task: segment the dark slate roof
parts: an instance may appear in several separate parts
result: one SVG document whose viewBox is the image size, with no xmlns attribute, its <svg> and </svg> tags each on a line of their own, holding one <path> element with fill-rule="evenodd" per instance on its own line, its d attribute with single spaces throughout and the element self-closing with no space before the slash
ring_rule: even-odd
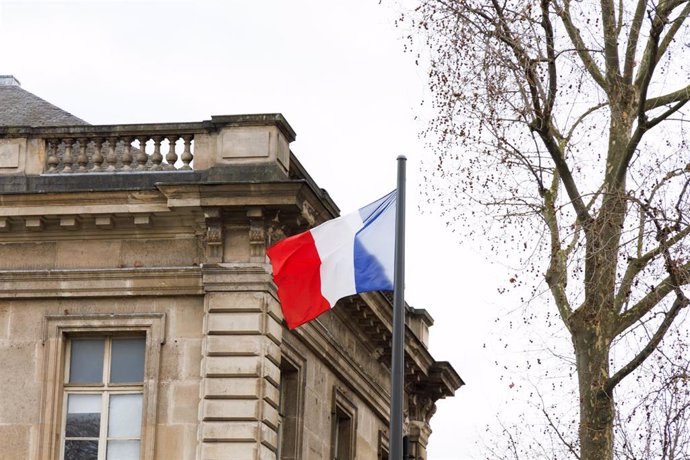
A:
<svg viewBox="0 0 690 460">
<path fill-rule="evenodd" d="M 85 121 L 75 116 L 21 88 L 18 81 L 13 76 L 0 76 L 0 126 L 29 126 L 33 127 L 52 126 L 89 125 Z"/>
</svg>

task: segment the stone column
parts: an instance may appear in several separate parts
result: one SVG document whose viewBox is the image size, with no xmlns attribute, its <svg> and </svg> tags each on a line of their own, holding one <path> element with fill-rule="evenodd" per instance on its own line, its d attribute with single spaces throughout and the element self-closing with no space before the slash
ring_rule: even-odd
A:
<svg viewBox="0 0 690 460">
<path fill-rule="evenodd" d="M 204 282 L 206 291 L 201 373 L 202 377 L 201 389 L 199 447 L 197 458 L 203 460 L 275 460 L 279 418 L 280 348 L 282 330 L 279 304 L 270 293 L 270 277 L 262 264 L 220 264 L 211 268 L 204 268 Z"/>
</svg>

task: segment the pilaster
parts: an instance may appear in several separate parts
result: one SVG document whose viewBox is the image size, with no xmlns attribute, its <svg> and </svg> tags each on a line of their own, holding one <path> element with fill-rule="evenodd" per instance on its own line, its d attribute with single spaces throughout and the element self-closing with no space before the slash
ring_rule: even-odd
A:
<svg viewBox="0 0 690 460">
<path fill-rule="evenodd" d="M 214 268 L 204 276 L 206 286 L 204 330 L 201 371 L 202 376 L 198 460 L 275 460 L 279 419 L 280 349 L 282 330 L 279 305 L 269 291 L 268 275 L 257 267 L 249 271 L 235 265 Z M 263 284 L 266 290 L 256 289 Z"/>
</svg>

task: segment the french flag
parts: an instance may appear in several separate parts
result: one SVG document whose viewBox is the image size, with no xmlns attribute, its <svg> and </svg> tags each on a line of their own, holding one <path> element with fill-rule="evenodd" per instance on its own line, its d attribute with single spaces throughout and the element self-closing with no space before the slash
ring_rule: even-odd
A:
<svg viewBox="0 0 690 460">
<path fill-rule="evenodd" d="M 308 231 L 282 240 L 266 251 L 273 268 L 273 278 L 276 283 L 283 313 L 289 328 L 293 329 L 313 319 L 333 307 L 339 299 L 358 293 L 380 290 L 393 290 L 396 207 L 396 190 L 353 213 L 329 221 Z"/>
</svg>

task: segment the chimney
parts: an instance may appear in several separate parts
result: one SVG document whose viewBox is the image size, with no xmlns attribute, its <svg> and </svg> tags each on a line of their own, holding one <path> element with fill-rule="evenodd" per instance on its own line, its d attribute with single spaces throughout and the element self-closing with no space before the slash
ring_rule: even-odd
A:
<svg viewBox="0 0 690 460">
<path fill-rule="evenodd" d="M 21 86 L 20 82 L 12 75 L 0 75 L 0 86 Z"/>
</svg>

